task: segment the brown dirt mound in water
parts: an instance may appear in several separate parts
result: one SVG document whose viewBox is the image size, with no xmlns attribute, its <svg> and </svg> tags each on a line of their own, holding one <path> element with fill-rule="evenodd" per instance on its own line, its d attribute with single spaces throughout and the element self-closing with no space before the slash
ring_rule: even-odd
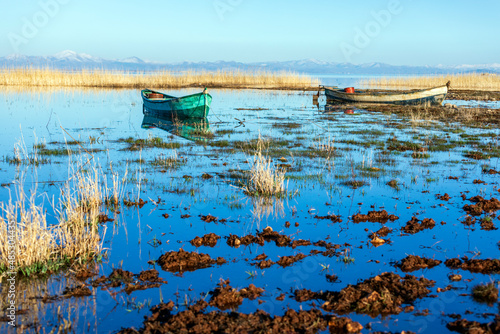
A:
<svg viewBox="0 0 500 334">
<path fill-rule="evenodd" d="M 449 200 L 451 197 L 446 193 L 443 195 L 437 194 L 436 197 L 437 198 L 440 200 L 446 201 L 450 201 Z"/>
<path fill-rule="evenodd" d="M 285 256 L 281 257 L 279 261 L 275 262 L 279 265 L 283 267 L 286 267 L 291 265 L 296 262 L 301 260 L 307 256 L 301 253 L 299 253 L 293 256 Z"/>
<path fill-rule="evenodd" d="M 452 269 L 458 269 L 467 270 L 474 273 L 480 273 L 487 274 L 500 273 L 500 259 L 468 259 L 465 255 L 462 259 L 456 258 L 449 259 L 444 262 L 446 266 Z"/>
<path fill-rule="evenodd" d="M 92 295 L 92 294 L 91 290 L 86 286 L 82 285 L 81 286 L 71 287 L 73 288 L 66 287 L 63 293 L 63 296 L 67 298 L 74 297 L 83 297 Z"/>
<path fill-rule="evenodd" d="M 207 216 L 203 215 L 201 216 L 201 220 L 208 223 L 213 222 L 217 222 L 218 218 L 213 216 L 209 214 Z"/>
<path fill-rule="evenodd" d="M 257 261 L 249 264 L 259 267 L 261 269 L 263 269 L 271 267 L 275 262 L 269 259 L 267 259 L 268 256 L 264 253 L 259 255 L 255 258 L 252 260 Z"/>
<path fill-rule="evenodd" d="M 202 237 L 197 236 L 189 242 L 194 246 L 197 247 L 204 246 L 215 247 L 218 241 L 221 237 L 217 235 L 214 233 L 208 233 L 210 234 L 206 234 Z"/>
<path fill-rule="evenodd" d="M 238 306 L 242 304 L 244 298 L 249 298 L 247 299 L 253 300 L 261 296 L 265 289 L 258 288 L 251 284 L 247 288 L 243 288 L 239 291 L 231 287 L 229 280 L 222 281 L 217 284 L 217 288 L 209 292 L 211 296 L 209 303 L 209 305 L 219 308 L 220 310 L 233 309 L 237 308 Z"/>
<path fill-rule="evenodd" d="M 405 226 L 401 228 L 401 230 L 407 233 L 414 234 L 426 229 L 430 229 L 434 228 L 436 222 L 432 219 L 428 218 L 423 219 L 421 223 L 420 222 L 418 218 L 414 217 L 413 216 L 411 220 L 407 222 Z"/>
<path fill-rule="evenodd" d="M 453 322 L 448 323 L 446 326 L 450 331 L 454 331 L 460 333 L 473 333 L 477 334 L 500 333 L 500 316 L 497 314 L 493 322 L 482 324 L 476 321 L 469 321 L 465 319 L 457 320 Z"/>
<path fill-rule="evenodd" d="M 490 200 L 486 200 L 480 196 L 476 196 L 469 199 L 472 202 L 477 204 L 466 205 L 462 208 L 469 214 L 475 216 L 479 216 L 484 212 L 488 212 L 488 213 L 500 210 L 500 201 L 495 198 L 491 198 Z"/>
<path fill-rule="evenodd" d="M 334 311 L 340 314 L 345 314 L 353 312 L 373 316 L 393 314 L 398 314 L 403 310 L 401 306 L 404 303 L 412 303 L 417 299 L 428 295 L 430 291 L 428 287 L 433 286 L 436 282 L 423 278 L 418 278 L 411 275 L 407 275 L 403 277 L 393 273 L 385 273 L 364 281 L 354 286 L 350 285 L 338 292 L 334 292 L 330 291 L 318 293 L 307 290 L 295 290 L 295 299 L 301 302 L 316 299 L 326 300 L 322 307 L 326 312 Z"/>
<path fill-rule="evenodd" d="M 380 211 L 369 211 L 368 214 L 357 214 L 352 216 L 352 220 L 356 223 L 365 222 L 372 222 L 385 223 L 389 220 L 394 221 L 400 218 L 394 215 L 389 215 L 386 210 L 382 210 Z"/>
<path fill-rule="evenodd" d="M 295 240 L 291 243 L 291 247 L 294 248 L 298 247 L 299 246 L 309 246 L 313 244 L 308 240 L 298 239 L 299 240 Z"/>
<path fill-rule="evenodd" d="M 500 174 L 500 172 L 495 170 L 496 169 L 490 169 L 488 170 L 483 170 L 483 173 L 492 175 L 496 174 Z"/>
<path fill-rule="evenodd" d="M 407 275 L 403 277 L 393 273 L 385 273 L 364 281 L 354 286 L 350 285 L 343 289 L 333 298 L 327 300 L 323 306 L 325 310 L 334 310 L 340 314 L 353 312 L 367 314 L 374 316 L 381 314 L 399 314 L 402 310 L 401 305 L 404 303 L 411 303 L 417 299 L 428 295 L 430 291 L 428 287 L 433 286 L 435 282 L 424 278 L 417 278 L 411 275 Z"/>
<path fill-rule="evenodd" d="M 386 237 L 389 233 L 393 232 L 391 231 L 393 230 L 385 226 L 375 232 L 370 234 L 369 237 L 373 239 L 373 238 L 378 237 Z"/>
<path fill-rule="evenodd" d="M 432 268 L 442 263 L 442 261 L 413 255 L 409 255 L 403 259 L 395 265 L 405 272 L 410 272 L 421 269 L 428 268 Z"/>
<path fill-rule="evenodd" d="M 95 287 L 102 286 L 107 288 L 112 287 L 117 288 L 115 287 L 125 286 L 123 290 L 128 294 L 134 291 L 158 287 L 167 282 L 160 278 L 158 271 L 154 269 L 143 271 L 135 276 L 132 272 L 120 269 L 114 269 L 112 273 L 107 277 L 103 276 L 93 281 L 91 285 Z M 138 281 L 134 279 L 136 277 Z"/>
<path fill-rule="evenodd" d="M 218 311 L 204 312 L 206 306 L 201 303 L 191 306 L 186 310 L 173 315 L 172 311 L 175 305 L 171 302 L 167 304 L 160 304 L 152 309 L 152 315 L 144 321 L 144 327 L 138 331 L 134 329 L 125 329 L 119 332 L 123 334 L 140 333 L 146 334 L 177 333 L 300 333 L 315 333 L 329 329 L 331 333 L 357 333 L 364 329 L 362 325 L 347 318 L 342 318 L 331 315 L 325 315 L 318 309 L 296 311 L 289 308 L 283 316 L 273 316 L 261 310 L 248 314 L 233 312 L 229 313 Z"/>
<path fill-rule="evenodd" d="M 330 220 L 334 223 L 341 223 L 342 221 L 342 219 L 338 216 L 332 214 L 332 215 L 323 216 L 319 216 L 317 215 L 313 217 L 316 219 L 324 220 L 326 219 Z"/>
<path fill-rule="evenodd" d="M 267 227 L 261 232 L 257 232 L 257 236 L 248 235 L 241 237 L 231 234 L 227 239 L 227 244 L 232 247 L 239 247 L 241 244 L 246 246 L 252 244 L 252 243 L 261 245 L 262 246 L 267 242 L 274 241 L 277 246 L 282 247 L 287 246 L 291 246 L 292 244 L 290 237 L 281 234 L 275 231 L 271 227 Z"/>
<path fill-rule="evenodd" d="M 177 272 L 194 271 L 198 269 L 205 268 L 209 267 L 215 264 L 221 265 L 227 262 L 224 258 L 220 257 L 216 259 L 212 259 L 208 254 L 193 252 L 185 252 L 182 248 L 177 251 L 171 251 L 164 254 L 158 259 L 157 263 L 161 266 L 163 270 L 173 272 Z"/>
<path fill-rule="evenodd" d="M 493 230 L 497 230 L 498 229 L 494 224 L 492 219 L 484 219 L 484 217 L 481 221 L 480 226 L 481 226 L 481 230 L 489 231 Z"/>
</svg>

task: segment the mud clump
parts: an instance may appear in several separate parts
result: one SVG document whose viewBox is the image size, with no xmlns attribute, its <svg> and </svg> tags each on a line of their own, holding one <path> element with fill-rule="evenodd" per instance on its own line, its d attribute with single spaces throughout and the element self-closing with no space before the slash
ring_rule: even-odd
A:
<svg viewBox="0 0 500 334">
<path fill-rule="evenodd" d="M 291 243 L 291 247 L 294 248 L 298 247 L 299 246 L 309 246 L 313 244 L 308 240 L 298 239 L 300 240 L 295 240 Z"/>
<path fill-rule="evenodd" d="M 317 216 L 319 215 L 314 216 L 315 219 L 326 220 L 330 220 L 334 223 L 341 223 L 342 221 L 342 219 L 338 216 L 331 214 L 332 215 L 322 216 Z"/>
<path fill-rule="evenodd" d="M 218 220 L 218 218 L 213 216 L 209 214 L 207 215 L 203 215 L 201 216 L 201 220 L 208 223 L 215 222 L 219 221 Z"/>
<path fill-rule="evenodd" d="M 446 326 L 450 331 L 454 331 L 460 333 L 475 333 L 479 334 L 496 333 L 500 333 L 500 316 L 496 314 L 494 321 L 490 323 L 482 324 L 476 321 L 469 321 L 465 319 L 456 320 L 456 321 L 448 323 Z"/>
<path fill-rule="evenodd" d="M 187 271 L 195 271 L 195 270 L 209 267 L 215 264 L 221 265 L 227 262 L 224 258 L 220 257 L 216 259 L 212 259 L 208 254 L 193 252 L 185 252 L 182 248 L 177 251 L 171 251 L 164 254 L 157 260 L 157 262 L 163 270 L 171 272 L 177 272 L 181 273 Z"/>
<path fill-rule="evenodd" d="M 340 314 L 344 314 L 354 312 L 373 316 L 391 314 L 398 314 L 403 311 L 401 305 L 404 303 L 412 303 L 417 299 L 428 295 L 430 291 L 428 287 L 433 286 L 435 282 L 424 278 L 417 278 L 411 275 L 407 275 L 403 277 L 393 273 L 385 273 L 364 281 L 353 286 L 349 285 L 337 293 L 327 293 L 326 302 L 321 307 L 327 311 L 333 310 Z"/>
<path fill-rule="evenodd" d="M 314 292 L 308 289 L 301 289 L 299 290 L 295 290 L 294 293 L 294 297 L 297 302 L 303 302 L 312 300 L 317 299 L 321 299 L 322 295 L 319 293 Z"/>
<path fill-rule="evenodd" d="M 500 210 L 500 202 L 497 198 L 492 198 L 488 201 L 480 196 L 476 196 L 469 199 L 472 202 L 477 204 L 468 204 L 464 205 L 463 209 L 469 214 L 473 216 L 479 216 L 485 212 L 490 213 L 495 211 Z"/>
<path fill-rule="evenodd" d="M 149 270 L 147 270 L 142 272 L 138 275 L 138 279 L 141 281 L 146 282 L 144 281 L 151 282 L 164 282 L 163 279 L 159 278 L 159 273 L 157 270 L 153 269 Z"/>
<path fill-rule="evenodd" d="M 271 227 L 267 226 L 262 232 L 257 232 L 256 236 L 252 235 L 248 235 L 241 237 L 231 234 L 227 239 L 227 244 L 232 247 L 238 247 L 242 245 L 258 244 L 262 246 L 267 242 L 274 241 L 276 245 L 280 247 L 291 246 L 292 244 L 290 237 L 281 234 L 275 231 Z"/>
<path fill-rule="evenodd" d="M 195 247 L 206 246 L 212 247 L 216 246 L 216 245 L 218 241 L 221 237 L 217 235 L 214 233 L 211 233 L 207 234 L 202 237 L 197 236 L 189 242 Z"/>
<path fill-rule="evenodd" d="M 481 230 L 489 231 L 493 230 L 497 230 L 498 229 L 494 224 L 492 219 L 488 217 L 490 219 L 485 218 L 481 219 L 481 224 L 480 222 Z"/>
<path fill-rule="evenodd" d="M 385 223 L 390 220 L 390 221 L 394 221 L 400 218 L 394 215 L 389 215 L 386 210 L 382 210 L 380 211 L 369 211 L 368 214 L 357 214 L 352 216 L 352 220 L 356 223 L 365 222 L 372 222 Z"/>
<path fill-rule="evenodd" d="M 128 207 L 135 207 L 142 208 L 147 202 L 140 198 L 136 201 L 132 201 L 128 199 L 124 199 L 123 202 L 124 205 Z"/>
<path fill-rule="evenodd" d="M 467 270 L 473 273 L 492 274 L 496 273 L 500 273 L 500 259 L 468 259 L 465 255 L 462 259 L 456 258 L 449 259 L 445 261 L 445 265 L 449 268 L 454 269 L 458 269 Z"/>
<path fill-rule="evenodd" d="M 331 283 L 335 283 L 338 282 L 338 278 L 339 279 L 337 275 L 330 275 L 328 274 L 325 276 L 327 281 Z"/>
<path fill-rule="evenodd" d="M 217 284 L 217 288 L 209 292 L 211 298 L 209 302 L 209 306 L 213 306 L 218 308 L 221 310 L 231 309 L 235 309 L 242 304 L 244 298 L 249 298 L 247 299 L 253 300 L 261 296 L 264 291 L 263 289 L 255 287 L 255 285 L 251 284 L 247 288 L 243 288 L 239 291 L 231 287 L 229 280 L 222 281 Z"/>
<path fill-rule="evenodd" d="M 413 234 L 417 233 L 426 229 L 431 229 L 435 227 L 435 222 L 433 219 L 427 218 L 423 219 L 421 223 L 420 222 L 418 218 L 414 217 L 413 216 L 411 220 L 407 222 L 405 226 L 401 228 L 401 230 L 407 233 Z"/>
<path fill-rule="evenodd" d="M 483 173 L 491 175 L 498 174 L 500 174 L 500 172 L 495 170 L 496 169 L 490 169 L 488 170 L 483 170 Z"/>
<path fill-rule="evenodd" d="M 299 253 L 293 256 L 285 256 L 281 257 L 279 261 L 275 262 L 279 265 L 283 267 L 286 267 L 291 265 L 294 263 L 303 259 L 308 256 L 301 253 Z"/>
<path fill-rule="evenodd" d="M 403 259 L 395 265 L 399 268 L 404 272 L 412 272 L 421 269 L 432 268 L 442 263 L 442 261 L 413 255 L 409 255 Z"/>
<path fill-rule="evenodd" d="M 443 195 L 437 194 L 436 197 L 437 198 L 440 200 L 445 201 L 449 201 L 451 197 L 446 193 Z"/>
<path fill-rule="evenodd" d="M 84 297 L 92 295 L 92 294 L 91 290 L 86 286 L 82 285 L 81 286 L 71 287 L 73 288 L 66 287 L 64 291 L 63 292 L 63 296 L 67 298 L 74 297 Z"/>
<path fill-rule="evenodd" d="M 369 237 L 372 239 L 376 237 L 385 237 L 390 233 L 392 232 L 392 229 L 389 228 L 385 226 L 375 232 L 370 234 Z"/>
<path fill-rule="evenodd" d="M 114 269 L 112 273 L 108 277 L 102 276 L 92 282 L 92 286 L 97 287 L 99 286 L 107 288 L 113 287 L 114 288 L 124 286 L 123 291 L 129 294 L 134 291 L 158 287 L 167 282 L 160 278 L 158 271 L 154 269 L 143 271 L 138 274 L 133 274 L 132 272 L 120 269 Z"/>
<path fill-rule="evenodd" d="M 84 281 L 91 277 L 93 277 L 97 275 L 98 274 L 94 272 L 85 268 L 81 268 L 75 275 L 75 278 L 80 281 Z"/>
<path fill-rule="evenodd" d="M 118 268 L 113 270 L 111 274 L 107 278 L 106 276 L 102 276 L 91 283 L 95 287 L 99 286 L 112 287 L 116 288 L 121 286 L 124 284 L 129 283 L 133 281 L 134 274 L 132 272 L 124 270 Z"/>
<path fill-rule="evenodd" d="M 267 259 L 268 257 L 265 253 L 258 255 L 257 257 L 252 260 L 257 261 L 250 264 L 258 267 L 261 269 L 263 269 L 271 267 L 275 262 L 269 259 Z"/>
<path fill-rule="evenodd" d="M 250 314 L 246 314 L 235 312 L 230 313 L 218 311 L 205 312 L 206 303 L 200 302 L 176 314 L 171 313 L 175 305 L 171 302 L 167 304 L 161 304 L 151 309 L 152 315 L 144 321 L 143 328 L 138 331 L 134 329 L 125 329 L 119 332 L 123 334 L 140 333 L 146 334 L 171 333 L 314 333 L 326 331 L 329 327 L 331 333 L 356 333 L 364 329 L 362 325 L 347 318 L 342 318 L 331 315 L 325 315 L 317 309 L 295 311 L 289 308 L 283 316 L 272 316 L 264 311 L 260 310 Z"/>
</svg>

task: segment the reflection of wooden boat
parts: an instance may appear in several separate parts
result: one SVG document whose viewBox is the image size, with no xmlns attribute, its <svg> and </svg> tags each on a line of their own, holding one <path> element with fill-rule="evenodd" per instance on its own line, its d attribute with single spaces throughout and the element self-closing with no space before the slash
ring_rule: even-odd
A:
<svg viewBox="0 0 500 334">
<path fill-rule="evenodd" d="M 175 97 L 148 89 L 142 90 L 141 94 L 143 101 L 143 110 L 144 114 L 175 117 L 182 118 L 206 118 L 208 115 L 212 98 L 205 87 L 204 92 L 180 97 Z"/>
<path fill-rule="evenodd" d="M 326 87 L 324 88 L 328 103 L 346 103 L 369 104 L 388 104 L 411 105 L 418 105 L 422 104 L 426 105 L 435 104 L 441 104 L 446 97 L 450 83 L 449 82 L 445 85 L 429 89 L 412 91 L 396 92 L 367 92 L 359 91 L 349 92 L 345 90 Z"/>
<path fill-rule="evenodd" d="M 144 115 L 144 116 L 141 128 L 146 129 L 159 128 L 175 135 L 194 141 L 207 141 L 207 137 L 211 137 L 212 135 L 210 131 L 209 122 L 207 118 L 186 118 L 182 119 L 173 117 L 165 117 L 149 115 Z"/>
</svg>

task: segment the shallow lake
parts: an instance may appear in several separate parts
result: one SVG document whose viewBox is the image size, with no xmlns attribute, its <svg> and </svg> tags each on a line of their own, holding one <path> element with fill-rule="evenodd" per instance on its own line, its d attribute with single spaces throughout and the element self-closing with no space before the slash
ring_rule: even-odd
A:
<svg viewBox="0 0 500 334">
<path fill-rule="evenodd" d="M 139 90 L 74 91 L 46 92 L 0 91 L 0 149 L 2 153 L 0 164 L 0 200 L 6 203 L 15 196 L 15 183 L 24 180 L 24 189 L 37 189 L 39 201 L 47 206 L 49 223 L 56 222 L 50 200 L 59 194 L 64 181 L 68 179 L 68 154 L 41 156 L 44 160 L 38 166 L 14 163 L 14 147 L 24 147 L 28 153 L 41 143 L 48 149 L 72 151 L 71 160 L 89 161 L 101 167 L 104 178 L 110 179 L 113 173 L 126 178 L 125 198 L 148 201 L 143 207 L 123 207 L 118 210 L 102 209 L 114 221 L 103 224 L 105 256 L 101 262 L 88 265 L 97 275 L 82 282 L 75 279 L 73 271 L 67 270 L 40 278 L 19 279 L 19 321 L 34 332 L 38 328 L 58 328 L 63 319 L 70 319 L 75 333 L 111 332 L 130 327 L 140 328 L 152 306 L 172 300 L 178 312 L 198 299 L 210 299 L 208 292 L 214 290 L 221 279 L 229 279 L 232 287 L 240 289 L 252 283 L 266 291 L 256 300 L 245 299 L 237 310 L 245 314 L 261 309 L 273 315 L 281 315 L 289 309 L 311 309 L 313 301 L 299 302 L 293 293 L 297 290 L 338 291 L 386 272 L 407 275 L 395 265 L 410 254 L 443 261 L 433 268 L 416 270 L 408 274 L 436 281 L 427 295 L 403 306 L 413 305 L 415 309 L 400 313 L 374 316 L 353 312 L 344 315 L 375 331 L 443 332 L 454 314 L 484 323 L 492 320 L 498 311 L 497 304 L 478 303 L 470 296 L 476 284 L 498 282 L 498 272 L 490 275 L 449 268 L 444 260 L 466 256 L 477 259 L 499 258 L 498 231 L 481 229 L 481 219 L 499 226 L 500 222 L 495 213 L 483 213 L 471 224 L 464 223 L 467 213 L 463 208 L 473 196 L 497 199 L 499 176 L 485 171 L 500 170 L 498 154 L 499 128 L 468 128 L 461 125 L 354 109 L 352 114 L 343 110 L 326 112 L 324 106 L 313 106 L 311 92 L 244 90 L 212 90 L 213 101 L 208 123 L 156 123 L 144 118 Z M 265 198 L 249 195 L 242 189 L 254 162 L 259 139 L 263 155 L 285 171 L 286 195 L 279 198 Z M 90 284 L 101 275 L 108 276 L 116 267 L 136 274 L 155 267 L 167 284 L 126 294 L 121 287 L 105 287 Z M 164 271 L 155 261 L 164 253 L 181 249 L 225 258 L 225 264 L 179 273 Z M 262 232 L 267 226 L 292 240 L 308 240 L 313 244 L 294 247 L 280 247 L 273 242 L 231 248 L 227 241 L 230 235 L 242 236 Z M 253 259 L 263 253 L 275 263 L 283 257 L 303 253 L 306 257 L 288 266 L 276 264 L 261 270 Z M 399 218 L 382 222 L 354 221 L 353 215 L 383 210 Z M 86 297 L 60 298 L 66 286 L 87 285 L 93 294 Z M 221 237 L 215 247 L 195 247 L 190 240 L 212 232 Z M 413 233 L 404 228 L 412 218 L 434 220 L 436 225 Z M 137 139 L 151 140 L 157 138 L 167 143 L 178 143 L 168 148 L 133 146 Z M 392 230 L 381 245 L 372 244 L 370 235 L 385 226 Z M 333 253 L 326 254 L 319 241 L 338 245 Z M 487 159 L 472 159 L 468 153 L 482 151 Z M 171 95 L 185 95 L 198 90 L 172 90 Z M 453 273 L 462 274 L 462 280 L 453 283 L 448 277 Z M 216 221 L 204 222 L 202 216 L 214 216 Z M 11 328 L 4 322 L 0 322 L 0 331 Z M 328 274 L 338 276 L 333 282 L 326 279 Z M 449 200 L 437 198 L 447 193 Z M 276 300 L 283 292 L 285 299 Z"/>
</svg>

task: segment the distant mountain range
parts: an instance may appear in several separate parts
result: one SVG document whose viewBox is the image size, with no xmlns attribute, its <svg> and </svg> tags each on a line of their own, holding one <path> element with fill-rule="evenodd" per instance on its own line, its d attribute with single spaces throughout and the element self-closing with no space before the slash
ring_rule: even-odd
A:
<svg viewBox="0 0 500 334">
<path fill-rule="evenodd" d="M 292 61 L 279 61 L 246 63 L 231 61 L 163 63 L 147 61 L 134 57 L 116 60 L 105 59 L 82 53 L 67 50 L 51 56 L 28 56 L 15 54 L 0 58 L 0 68 L 29 67 L 47 67 L 66 70 L 95 69 L 135 71 L 145 71 L 166 70 L 176 72 L 190 70 L 204 70 L 208 71 L 225 70 L 257 70 L 280 71 L 293 71 L 299 73 L 321 75 L 343 74 L 347 75 L 366 74 L 402 74 L 440 74 L 477 72 L 500 73 L 500 64 L 469 65 L 447 66 L 442 65 L 434 66 L 396 66 L 378 62 L 355 65 L 356 64 L 320 61 L 315 59 L 308 59 Z"/>
</svg>

